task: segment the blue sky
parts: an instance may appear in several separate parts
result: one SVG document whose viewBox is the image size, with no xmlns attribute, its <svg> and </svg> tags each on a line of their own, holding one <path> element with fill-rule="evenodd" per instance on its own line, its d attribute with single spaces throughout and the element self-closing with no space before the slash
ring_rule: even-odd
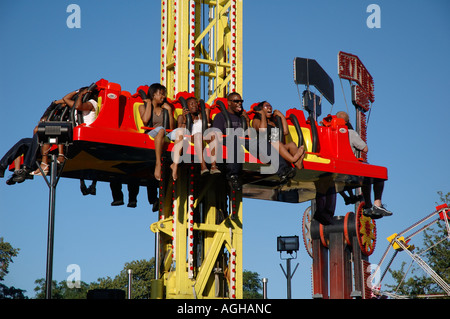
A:
<svg viewBox="0 0 450 319">
<path fill-rule="evenodd" d="M 375 100 L 368 125 L 369 162 L 388 168 L 389 179 L 386 183 L 383 200 L 395 215 L 377 221 L 378 241 L 370 262 L 377 263 L 387 246 L 385 238 L 395 232 L 399 232 L 433 211 L 438 199 L 437 191 L 449 192 L 450 174 L 448 168 L 449 149 L 448 136 L 450 69 L 448 54 L 450 50 L 450 3 L 444 0 L 416 1 L 348 0 L 290 1 L 244 0 L 244 82 L 242 95 L 247 110 L 253 102 L 266 100 L 283 112 L 293 107 L 300 108 L 300 102 L 293 78 L 293 58 L 300 57 L 316 59 L 334 81 L 336 101 L 332 112 L 349 109 L 352 121 L 355 113 L 351 101 L 348 81 L 342 81 L 347 107 L 337 72 L 337 53 L 342 51 L 358 55 L 375 80 Z M 0 120 L 0 152 L 4 153 L 21 137 L 30 137 L 38 119 L 51 101 L 62 97 L 69 91 L 102 78 L 122 84 L 122 89 L 133 92 L 140 85 L 159 81 L 160 1 L 131 0 L 21 1 L 6 0 L 0 3 L 0 106 L 2 113 Z M 68 278 L 67 265 L 78 264 L 81 269 L 81 280 L 89 283 L 99 278 L 118 274 L 126 262 L 139 259 L 149 259 L 154 256 L 154 235 L 148 227 L 157 220 L 146 200 L 146 193 L 141 189 L 137 208 L 110 207 L 111 196 L 108 184 L 98 183 L 96 196 L 82 196 L 77 180 L 60 179 L 57 190 L 53 279 L 60 281 Z M 20 250 L 4 283 L 27 291 L 27 295 L 33 298 L 34 279 L 45 278 L 48 204 L 48 187 L 42 178 L 12 186 L 5 185 L 7 174 L 0 184 L 0 236 Z M 309 203 L 292 204 L 244 199 L 244 268 L 268 278 L 268 298 L 286 298 L 286 280 L 278 264 L 283 263 L 276 250 L 276 236 L 298 235 L 302 238 L 301 219 Z M 311 260 L 302 244 L 296 261 L 300 264 L 292 282 L 292 298 L 311 298 Z M 81 9 L 81 29 L 69 29 L 66 24 L 67 5 L 77 3 Z M 371 30 L 366 24 L 367 6 L 372 3 L 379 4 L 381 11 L 381 28 Z M 335 215 L 344 215 L 353 209 L 339 198 Z M 332 106 L 324 102 L 323 115 L 330 113 Z"/>
</svg>

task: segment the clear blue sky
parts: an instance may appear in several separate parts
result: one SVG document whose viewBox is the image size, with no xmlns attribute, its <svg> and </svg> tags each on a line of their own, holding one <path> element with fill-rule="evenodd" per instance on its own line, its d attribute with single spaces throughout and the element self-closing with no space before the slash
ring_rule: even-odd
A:
<svg viewBox="0 0 450 319">
<path fill-rule="evenodd" d="M 368 126 L 369 162 L 388 167 L 389 180 L 386 184 L 383 201 L 395 215 L 377 221 L 378 242 L 370 261 L 376 264 L 387 246 L 386 237 L 402 230 L 434 210 L 438 198 L 437 191 L 449 192 L 449 135 L 450 37 L 450 4 L 447 0 L 419 1 L 354 0 L 350 1 L 292 1 L 244 0 L 244 85 L 242 93 L 247 110 L 253 102 L 266 100 L 283 112 L 292 107 L 300 108 L 300 102 L 293 79 L 293 58 L 298 57 L 315 58 L 334 80 L 336 102 L 332 113 L 347 109 L 337 73 L 337 53 L 342 51 L 358 55 L 375 79 L 375 101 Z M 21 137 L 31 137 L 33 128 L 50 101 L 60 98 L 72 90 L 102 78 L 121 84 L 123 89 L 133 92 L 140 85 L 159 81 L 160 47 L 160 1 L 153 0 L 67 1 L 17 1 L 7 0 L 0 3 L 0 109 L 0 153 L 4 153 Z M 99 183 L 96 196 L 84 196 L 80 193 L 78 180 L 61 179 L 57 189 L 54 260 L 54 280 L 67 280 L 67 265 L 78 264 L 81 268 L 81 280 L 88 283 L 107 276 L 114 277 L 128 261 L 154 257 L 154 235 L 148 227 L 157 220 L 146 200 L 146 192 L 140 191 L 137 208 L 110 207 L 111 196 L 108 184 Z M 12 186 L 5 185 L 9 172 L 0 184 L 0 236 L 20 250 L 3 284 L 27 290 L 27 296 L 34 297 L 35 279 L 45 278 L 48 205 L 48 187 L 42 178 Z M 286 298 L 286 280 L 279 266 L 282 262 L 276 250 L 276 236 L 295 235 L 302 237 L 301 221 L 303 213 L 310 203 L 290 204 L 245 199 L 244 204 L 244 268 L 268 278 L 268 298 Z M 293 298 L 311 298 L 311 260 L 302 244 L 297 259 L 300 264 L 292 282 Z M 77 3 L 81 9 L 81 29 L 69 29 L 66 25 L 67 5 Z M 381 10 L 381 29 L 371 29 L 366 26 L 367 5 L 377 3 Z M 342 82 L 352 121 L 355 113 L 350 100 L 350 89 L 347 81 Z M 339 197 L 335 214 L 344 215 L 351 210 Z M 330 113 L 331 107 L 326 101 L 323 106 L 323 115 Z"/>
</svg>

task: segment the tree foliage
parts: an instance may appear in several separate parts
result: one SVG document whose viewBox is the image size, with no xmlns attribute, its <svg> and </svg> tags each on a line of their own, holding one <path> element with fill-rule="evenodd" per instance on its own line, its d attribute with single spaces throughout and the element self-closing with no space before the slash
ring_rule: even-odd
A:
<svg viewBox="0 0 450 319">
<path fill-rule="evenodd" d="M 16 257 L 18 254 L 20 249 L 11 247 L 13 246 L 9 242 L 4 241 L 3 237 L 0 237 L 0 281 L 3 281 L 5 276 L 9 273 L 8 269 L 9 265 L 13 262 L 13 257 Z M 0 299 L 27 299 L 24 295 L 25 290 L 18 289 L 14 287 L 8 287 L 5 285 L 0 283 Z"/>
<path fill-rule="evenodd" d="M 252 272 L 244 269 L 243 274 L 243 298 L 246 299 L 262 299 L 263 295 L 261 294 L 262 288 L 262 282 L 258 273 L 256 272 Z"/>
<path fill-rule="evenodd" d="M 155 275 L 155 258 L 149 260 L 145 260 L 133 261 L 125 264 L 124 267 L 118 275 L 113 278 L 109 277 L 98 278 L 96 282 L 88 284 L 82 281 L 79 288 L 68 288 L 66 281 L 57 282 L 53 280 L 52 287 L 52 299 L 85 299 L 89 290 L 100 289 L 119 289 L 124 290 L 128 295 L 128 270 L 131 269 L 132 282 L 131 299 L 149 299 L 151 291 L 151 281 Z M 243 273 L 243 293 L 244 299 L 262 299 L 261 291 L 262 287 L 261 281 L 258 273 L 245 270 Z M 45 298 L 45 279 L 42 278 L 35 281 L 36 285 L 35 291 L 37 300 Z"/>
<path fill-rule="evenodd" d="M 131 269 L 132 273 L 132 286 L 131 295 L 132 299 L 150 299 L 151 283 L 151 279 L 154 278 L 154 267 L 155 263 L 154 258 L 148 260 L 142 260 L 126 263 L 120 273 L 113 278 L 109 277 L 109 276 L 97 279 L 97 281 L 89 284 L 82 282 L 80 284 L 80 288 L 69 288 L 66 281 L 57 282 L 53 280 L 52 287 L 52 299 L 86 299 L 88 290 L 101 289 L 120 289 L 128 293 L 128 270 Z M 37 299 L 41 299 L 45 298 L 45 279 L 42 278 L 35 281 L 36 285 L 35 290 Z"/>
<path fill-rule="evenodd" d="M 8 270 L 9 264 L 13 262 L 12 258 L 17 256 L 19 251 L 19 249 L 13 248 L 10 243 L 6 242 L 5 242 L 3 237 L 0 237 L 0 281 L 3 281 L 7 273 L 8 275 Z"/>
<path fill-rule="evenodd" d="M 151 290 L 151 281 L 155 276 L 155 259 L 151 257 L 150 261 L 146 260 L 133 261 L 125 264 L 125 265 L 121 272 L 113 279 L 109 277 L 98 279 L 98 283 L 91 283 L 90 289 L 122 289 L 128 293 L 128 283 L 129 277 L 128 270 L 131 270 L 132 283 L 131 298 L 134 299 L 149 299 Z"/>
<path fill-rule="evenodd" d="M 416 247 L 415 251 L 446 283 L 450 284 L 450 243 L 445 223 L 444 221 L 440 220 L 437 223 L 423 232 L 423 248 Z M 392 285 L 387 285 L 391 292 L 398 294 L 412 297 L 420 295 L 438 295 L 445 294 L 441 287 L 427 274 L 422 271 L 414 262 L 410 268 L 406 269 L 406 263 L 403 262 L 399 270 L 389 270 L 396 284 Z M 443 203 L 450 204 L 450 191 L 446 195 L 439 191 L 440 203 L 435 203 L 439 205 Z M 405 276 L 408 272 L 409 276 Z"/>
</svg>

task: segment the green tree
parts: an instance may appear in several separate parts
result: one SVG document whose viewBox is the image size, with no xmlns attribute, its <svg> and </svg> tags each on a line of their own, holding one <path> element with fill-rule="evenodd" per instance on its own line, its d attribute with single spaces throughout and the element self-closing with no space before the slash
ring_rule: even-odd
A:
<svg viewBox="0 0 450 319">
<path fill-rule="evenodd" d="M 86 297 L 89 286 L 86 282 L 80 282 L 80 288 L 72 287 L 74 288 L 69 288 L 66 281 L 60 281 L 58 284 L 54 279 L 52 282 L 52 299 L 86 299 Z M 36 292 L 35 299 L 44 299 L 46 294 L 45 284 L 45 280 L 46 279 L 42 278 L 35 281 L 36 286 L 33 290 Z"/>
<path fill-rule="evenodd" d="M 89 287 L 91 289 L 121 289 L 128 293 L 128 279 L 129 277 L 128 270 L 131 269 L 131 276 L 132 280 L 131 285 L 131 299 L 149 299 L 151 290 L 151 281 L 155 276 L 155 259 L 151 258 L 150 260 L 142 260 L 126 263 L 122 271 L 113 280 L 109 277 L 103 278 L 99 278 L 97 283 L 91 283 Z"/>
<path fill-rule="evenodd" d="M 109 277 L 100 278 L 95 282 L 88 284 L 81 282 L 81 288 L 68 288 L 66 281 L 57 282 L 53 280 L 52 287 L 52 299 L 86 299 L 88 290 L 99 289 L 121 289 L 128 293 L 128 271 L 130 268 L 132 272 L 131 295 L 131 299 L 149 299 L 151 291 L 151 281 L 155 276 L 155 258 L 148 260 L 139 260 L 126 263 L 120 273 L 113 278 Z M 262 299 L 261 291 L 262 287 L 261 280 L 258 273 L 245 270 L 243 273 L 243 295 L 244 299 Z M 35 289 L 36 294 L 35 298 L 40 299 L 45 298 L 45 279 L 42 278 L 35 281 L 36 286 Z"/>
<path fill-rule="evenodd" d="M 246 299 L 262 299 L 263 297 L 262 292 L 261 294 L 262 288 L 262 280 L 261 282 L 260 275 L 256 272 L 252 272 L 244 269 L 243 274 L 243 298 Z"/>
<path fill-rule="evenodd" d="M 0 237 L 0 281 L 3 281 L 5 277 L 8 273 L 8 266 L 13 262 L 12 258 L 17 256 L 20 249 L 11 247 L 13 246 L 9 243 L 4 241 L 3 237 Z M 8 287 L 5 285 L 0 283 L 0 299 L 27 299 L 24 295 L 25 290 L 18 289 L 14 287 Z"/>
<path fill-rule="evenodd" d="M 110 277 L 100 278 L 95 282 L 88 284 L 84 282 L 80 282 L 80 288 L 69 288 L 66 281 L 61 281 L 58 283 L 55 281 L 52 282 L 52 299 L 86 299 L 88 290 L 99 289 L 121 289 L 128 293 L 128 269 L 132 269 L 132 288 L 131 297 L 134 299 L 149 299 L 151 289 L 150 282 L 154 277 L 154 270 L 155 262 L 153 257 L 150 261 L 145 260 L 133 261 L 125 264 L 123 269 L 118 275 L 113 278 Z M 36 286 L 35 289 L 37 299 L 45 299 L 45 279 L 42 278 L 35 281 Z"/>
<path fill-rule="evenodd" d="M 423 231 L 423 250 L 416 247 L 417 255 L 420 251 L 420 256 L 446 283 L 450 283 L 450 242 L 446 236 L 448 236 L 445 221 L 439 220 L 435 225 Z M 399 270 L 389 270 L 396 284 L 387 286 L 391 291 L 395 291 L 396 294 L 411 296 L 444 294 L 442 289 L 428 274 L 424 274 L 419 267 L 414 263 L 410 270 L 411 275 L 405 278 L 405 269 L 406 263 L 403 262 Z M 450 191 L 446 195 L 439 191 L 440 203 L 435 203 L 439 205 L 443 203 L 450 204 Z"/>
<path fill-rule="evenodd" d="M 9 264 L 13 262 L 12 258 L 17 256 L 20 249 L 13 248 L 10 243 L 6 242 L 5 242 L 3 237 L 0 237 L 0 281 L 3 281 L 7 273 L 8 275 L 8 270 Z"/>
</svg>

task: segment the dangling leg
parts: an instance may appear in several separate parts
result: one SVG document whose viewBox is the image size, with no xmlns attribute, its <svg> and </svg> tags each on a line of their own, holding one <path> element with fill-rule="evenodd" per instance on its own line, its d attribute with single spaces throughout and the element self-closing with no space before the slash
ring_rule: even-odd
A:
<svg viewBox="0 0 450 319">
<path fill-rule="evenodd" d="M 172 161 L 174 162 L 170 165 L 172 172 L 172 177 L 174 181 L 176 181 L 178 177 L 177 175 L 178 165 L 179 164 L 182 150 L 184 134 L 184 130 L 182 129 L 178 129 L 174 131 L 175 133 L 175 144 L 173 150 L 172 157 L 173 155 Z"/>
<path fill-rule="evenodd" d="M 164 129 L 161 129 L 157 134 L 154 141 L 155 141 L 155 150 L 156 160 L 154 174 L 155 180 L 156 178 L 159 182 L 161 179 L 161 170 L 162 162 L 161 164 L 162 151 L 164 143 L 165 131 Z"/>
</svg>

